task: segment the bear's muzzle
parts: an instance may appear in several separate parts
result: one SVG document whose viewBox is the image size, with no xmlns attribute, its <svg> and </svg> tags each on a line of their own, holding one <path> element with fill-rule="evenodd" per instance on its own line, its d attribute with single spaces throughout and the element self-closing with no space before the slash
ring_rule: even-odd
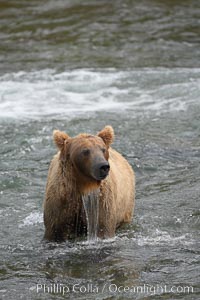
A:
<svg viewBox="0 0 200 300">
<path fill-rule="evenodd" d="M 107 176 L 109 172 L 110 168 L 110 166 L 108 162 L 106 161 L 107 162 L 103 162 L 96 164 L 95 165 L 93 168 L 93 177 L 97 180 L 99 181 L 105 179 Z"/>
</svg>

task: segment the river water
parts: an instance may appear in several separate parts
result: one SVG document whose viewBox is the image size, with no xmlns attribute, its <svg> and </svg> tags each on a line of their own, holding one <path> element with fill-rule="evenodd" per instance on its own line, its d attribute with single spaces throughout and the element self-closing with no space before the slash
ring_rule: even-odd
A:
<svg viewBox="0 0 200 300">
<path fill-rule="evenodd" d="M 0 299 L 12 300 L 25 299 L 162 299 L 199 299 L 199 244 L 200 210 L 199 205 L 200 187 L 200 47 L 199 24 L 200 1 L 196 0 L 86 1 L 59 1 L 13 0 L 0 2 L 0 172 Z M 49 163 L 56 150 L 52 140 L 52 131 L 57 128 L 73 136 L 81 132 L 96 133 L 108 124 L 113 126 L 116 136 L 114 147 L 126 157 L 136 172 L 136 206 L 133 221 L 130 225 L 120 229 L 114 239 L 90 244 L 85 239 L 59 244 L 42 242 L 44 229 L 42 217 L 42 206 Z"/>
</svg>

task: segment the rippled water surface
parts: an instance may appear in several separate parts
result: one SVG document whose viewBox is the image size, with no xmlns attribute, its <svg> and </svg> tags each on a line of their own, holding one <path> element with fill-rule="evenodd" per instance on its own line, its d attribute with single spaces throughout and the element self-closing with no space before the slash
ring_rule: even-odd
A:
<svg viewBox="0 0 200 300">
<path fill-rule="evenodd" d="M 200 210 L 199 206 L 200 160 L 200 68 L 199 18 L 200 1 L 157 0 L 129 1 L 0 1 L 0 135 L 1 139 L 0 156 L 0 299 L 12 300 L 25 299 L 176 299 L 199 299 L 199 246 Z M 136 172 L 136 206 L 132 224 L 118 230 L 115 239 L 89 244 L 86 239 L 59 244 L 42 242 L 44 230 L 42 212 L 42 206 L 49 163 L 56 150 L 52 140 L 52 131 L 57 128 L 73 136 L 81 132 L 95 133 L 110 123 L 115 130 L 116 138 L 113 146 L 127 158 Z"/>
</svg>

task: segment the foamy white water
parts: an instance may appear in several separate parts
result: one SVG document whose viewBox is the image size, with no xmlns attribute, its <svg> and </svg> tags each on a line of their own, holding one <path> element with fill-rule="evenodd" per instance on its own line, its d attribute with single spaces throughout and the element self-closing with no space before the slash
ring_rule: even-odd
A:
<svg viewBox="0 0 200 300">
<path fill-rule="evenodd" d="M 43 223 L 43 214 L 40 212 L 31 212 L 22 222 L 19 226 L 20 227 L 26 226 L 30 226 L 38 224 Z"/>
<path fill-rule="evenodd" d="M 167 69 L 159 68 L 157 69 L 138 69 L 130 71 L 120 71 L 112 69 L 99 71 L 87 70 L 80 70 L 68 71 L 58 74 L 51 70 L 46 70 L 27 73 L 23 72 L 8 74 L 0 77 L 0 117 L 7 117 L 19 119 L 37 119 L 43 117 L 73 117 L 81 113 L 87 112 L 106 111 L 110 112 L 117 111 L 123 112 L 129 109 L 133 110 L 134 114 L 147 113 L 153 111 L 159 114 L 160 112 L 186 110 L 191 103 L 198 103 L 200 95 L 200 69 Z"/>
<path fill-rule="evenodd" d="M 85 212 L 87 221 L 87 238 L 89 242 L 95 242 L 97 239 L 98 228 L 99 214 L 99 190 L 95 191 L 90 193 L 90 194 L 82 196 L 82 199 Z"/>
<path fill-rule="evenodd" d="M 143 236 L 138 236 L 136 240 L 139 246 L 150 245 L 166 245 L 170 243 L 171 245 L 180 244 L 188 244 L 186 245 L 193 244 L 195 241 L 187 234 L 185 234 L 177 236 L 171 236 L 168 232 L 159 230 L 160 229 L 156 229 L 151 235 L 145 237 Z"/>
</svg>

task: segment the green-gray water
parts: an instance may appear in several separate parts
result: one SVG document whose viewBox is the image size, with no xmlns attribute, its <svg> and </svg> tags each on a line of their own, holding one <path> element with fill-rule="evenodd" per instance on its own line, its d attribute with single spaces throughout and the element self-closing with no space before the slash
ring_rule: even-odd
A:
<svg viewBox="0 0 200 300">
<path fill-rule="evenodd" d="M 200 213 L 199 203 L 200 187 L 200 47 L 199 24 L 200 4 L 199 0 L 99 1 L 32 1 L 0 1 L 0 4 L 0 215 L 0 299 L 8 300 L 31 299 L 161 299 L 186 300 L 199 299 L 199 243 Z M 127 158 L 136 172 L 136 207 L 132 224 L 119 230 L 114 239 L 92 245 L 83 240 L 59 244 L 43 242 L 42 206 L 49 163 L 56 150 L 52 140 L 52 131 L 57 128 L 73 136 L 81 132 L 97 132 L 110 123 L 115 130 L 116 138 L 113 146 Z"/>
</svg>

